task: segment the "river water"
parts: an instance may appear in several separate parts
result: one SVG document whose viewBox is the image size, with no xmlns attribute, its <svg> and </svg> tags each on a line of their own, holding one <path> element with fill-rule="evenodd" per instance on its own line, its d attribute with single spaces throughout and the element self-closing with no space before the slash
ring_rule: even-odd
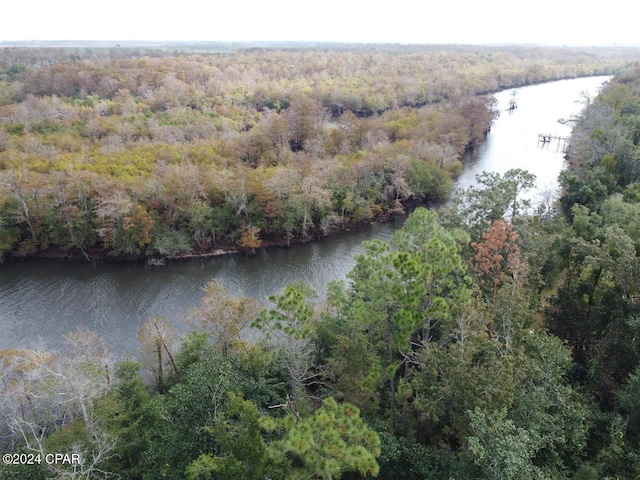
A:
<svg viewBox="0 0 640 480">
<path fill-rule="evenodd" d="M 49 348 L 64 348 L 64 335 L 83 325 L 96 332 L 119 354 L 134 353 L 138 350 L 137 329 L 150 315 L 159 315 L 173 321 L 179 331 L 187 331 L 181 317 L 187 310 L 198 305 L 202 287 L 215 276 L 224 279 L 233 294 L 245 293 L 262 301 L 296 279 L 302 279 L 315 288 L 321 299 L 330 280 L 343 279 L 355 263 L 354 256 L 362 251 L 362 242 L 374 238 L 386 240 L 403 224 L 401 218 L 392 223 L 372 226 L 356 232 L 349 232 L 313 243 L 259 251 L 255 257 L 240 255 L 173 261 L 162 267 L 139 264 L 87 264 L 53 260 L 25 260 L 0 266 L 0 348 L 29 348 L 41 344 Z M 534 202 L 547 201 L 557 187 L 556 179 L 564 164 L 562 142 L 538 143 L 538 134 L 569 135 L 571 126 L 558 123 L 580 112 L 584 92 L 593 96 L 608 77 L 591 77 L 546 83 L 517 89 L 515 97 L 518 109 L 506 111 L 514 90 L 506 90 L 495 94 L 501 112 L 484 144 L 465 160 L 465 169 L 455 188 L 473 185 L 476 174 L 486 170 L 502 173 L 512 168 L 521 168 L 536 174 L 539 188 L 530 195 Z"/>
</svg>

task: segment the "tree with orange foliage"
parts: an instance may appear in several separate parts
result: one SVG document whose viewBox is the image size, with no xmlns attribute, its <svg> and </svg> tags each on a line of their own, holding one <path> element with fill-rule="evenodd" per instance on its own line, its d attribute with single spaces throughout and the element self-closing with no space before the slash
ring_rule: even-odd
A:
<svg viewBox="0 0 640 480">
<path fill-rule="evenodd" d="M 512 225 L 502 220 L 495 220 L 492 225 L 482 236 L 485 241 L 478 243 L 474 242 L 470 244 L 476 253 L 473 259 L 473 268 L 475 273 L 479 274 L 481 278 L 480 282 L 484 287 L 491 285 L 491 302 L 495 303 L 498 286 L 510 277 L 513 283 L 517 283 L 518 276 L 523 271 L 523 261 L 517 241 L 518 235 L 513 229 Z"/>
</svg>

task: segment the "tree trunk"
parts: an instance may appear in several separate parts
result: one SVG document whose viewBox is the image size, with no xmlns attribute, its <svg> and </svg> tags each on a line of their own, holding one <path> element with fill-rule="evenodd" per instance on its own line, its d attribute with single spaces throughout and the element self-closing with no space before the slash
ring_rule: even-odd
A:
<svg viewBox="0 0 640 480">
<path fill-rule="evenodd" d="M 403 438 L 407 438 L 408 431 L 407 416 L 407 400 L 405 399 L 403 403 Z"/>
<path fill-rule="evenodd" d="M 396 407 L 395 384 L 395 373 L 394 371 L 389 380 L 391 400 L 391 424 L 392 432 L 395 432 L 396 422 Z M 387 318 L 386 327 L 386 333 L 385 338 L 387 350 L 387 358 L 386 360 L 387 366 L 391 365 L 393 360 L 392 356 L 391 347 L 391 327 L 390 322 Z"/>
<path fill-rule="evenodd" d="M 154 320 L 153 324 L 155 328 L 162 346 L 166 351 L 172 365 L 175 373 L 179 381 L 181 381 L 181 376 L 176 363 L 164 339 L 156 322 Z M 161 360 L 161 354 L 159 351 L 159 360 Z M 160 368 L 162 368 L 161 366 L 160 364 Z"/>
<path fill-rule="evenodd" d="M 25 217 L 26 223 L 27 223 L 33 240 L 36 241 L 36 235 L 33 223 L 30 214 L 28 206 L 24 197 L 21 190 L 17 189 L 14 192 L 17 196 L 22 208 L 23 213 Z"/>
<path fill-rule="evenodd" d="M 160 343 L 156 341 L 156 346 L 158 362 L 158 388 L 160 389 L 162 388 L 163 380 L 163 370 L 162 363 L 163 365 L 162 356 L 162 348 Z"/>
<path fill-rule="evenodd" d="M 296 374 L 294 353 L 293 350 L 292 340 L 288 338 L 288 343 L 289 357 L 288 364 L 290 376 L 291 384 L 291 392 L 292 390 L 290 406 L 292 411 L 296 418 L 296 423 L 299 421 L 300 417 L 298 409 L 298 378 Z"/>
<path fill-rule="evenodd" d="M 391 406 L 391 430 L 393 434 L 395 432 L 396 424 L 396 409 L 395 386 L 395 380 L 393 375 L 390 379 Z"/>
</svg>

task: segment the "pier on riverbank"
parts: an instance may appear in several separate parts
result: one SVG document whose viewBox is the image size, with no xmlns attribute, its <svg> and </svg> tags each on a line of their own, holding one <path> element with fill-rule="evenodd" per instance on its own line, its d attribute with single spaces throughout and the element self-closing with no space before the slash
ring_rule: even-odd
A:
<svg viewBox="0 0 640 480">
<path fill-rule="evenodd" d="M 566 151 L 568 139 L 569 137 L 552 134 L 538 134 L 538 142 L 544 144 L 553 142 L 557 142 L 559 146 L 561 146 L 563 152 Z"/>
</svg>

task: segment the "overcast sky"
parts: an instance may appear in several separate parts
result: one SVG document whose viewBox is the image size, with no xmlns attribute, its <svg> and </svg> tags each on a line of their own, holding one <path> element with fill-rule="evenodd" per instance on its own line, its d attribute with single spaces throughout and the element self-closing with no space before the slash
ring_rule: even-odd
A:
<svg viewBox="0 0 640 480">
<path fill-rule="evenodd" d="M 377 1 L 329 0 L 315 1 L 293 0 L 182 0 L 170 2 L 142 0 L 23 0 L 3 3 L 0 40 L 143 40 L 214 41 L 308 41 L 404 43 L 461 43 L 482 44 L 505 43 L 531 43 L 551 45 L 640 45 L 640 31 L 637 27 L 637 7 L 631 0 L 611 0 L 595 3 L 582 0 L 537 0 L 526 3 L 507 0 L 422 0 L 399 0 Z"/>
</svg>

